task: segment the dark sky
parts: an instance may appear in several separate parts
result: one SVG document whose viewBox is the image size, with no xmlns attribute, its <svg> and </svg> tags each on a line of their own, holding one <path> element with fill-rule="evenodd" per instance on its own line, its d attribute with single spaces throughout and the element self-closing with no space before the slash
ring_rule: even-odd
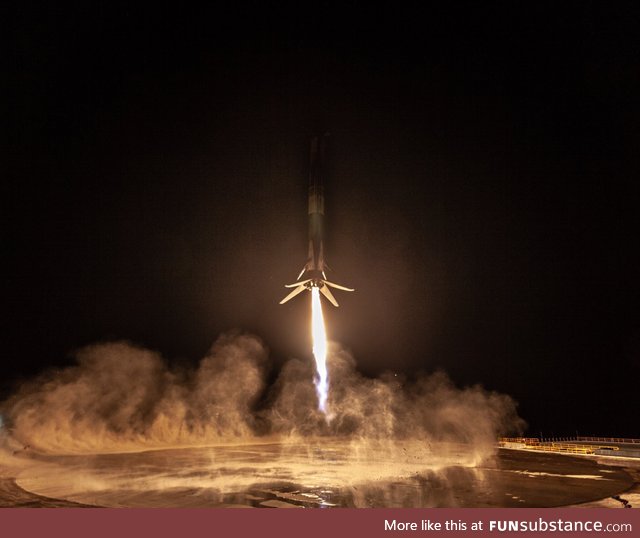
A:
<svg viewBox="0 0 640 538">
<path fill-rule="evenodd" d="M 5 9 L 9 40 L 3 65 L 7 90 L 3 113 L 4 162 L 2 166 L 3 312 L 0 373 L 5 393 L 15 380 L 70 362 L 69 353 L 82 345 L 108 339 L 127 339 L 162 352 L 169 360 L 196 363 L 221 332 L 236 328 L 258 334 L 270 348 L 276 367 L 289 357 L 309 357 L 308 298 L 277 305 L 306 259 L 307 146 L 313 133 L 332 132 L 326 184 L 327 256 L 332 280 L 356 287 L 354 295 L 338 292 L 341 309 L 325 306 L 329 336 L 352 350 L 362 372 L 372 376 L 386 369 L 411 375 L 444 368 L 458 385 L 479 384 L 514 396 L 533 435 L 605 434 L 639 437 L 640 326 L 638 312 L 638 196 L 640 125 L 640 16 L 633 3 L 569 2 L 478 3 L 477 7 L 377 8 L 366 2 L 309 3 L 304 7 L 212 7 L 198 12 L 161 2 L 144 8 L 116 7 L 110 2 L 86 2 L 71 10 L 52 4 L 32 11 L 18 7 Z"/>
</svg>

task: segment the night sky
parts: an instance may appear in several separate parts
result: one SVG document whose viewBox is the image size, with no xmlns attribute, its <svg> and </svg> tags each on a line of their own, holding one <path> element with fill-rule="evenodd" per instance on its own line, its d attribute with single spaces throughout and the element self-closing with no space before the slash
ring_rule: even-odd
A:
<svg viewBox="0 0 640 538">
<path fill-rule="evenodd" d="M 459 386 L 477 384 L 514 396 L 532 435 L 598 434 L 640 437 L 640 350 L 638 240 L 640 117 L 640 15 L 632 2 L 518 2 L 405 9 L 362 2 L 305 3 L 305 7 L 212 7 L 198 11 L 162 2 L 142 8 L 116 7 L 111 2 L 85 2 L 70 10 L 51 3 L 38 9 L 5 9 L 8 40 L 2 76 L 8 90 L 3 109 L 2 219 L 3 223 L 1 389 L 5 397 L 19 381 L 49 368 L 71 364 L 74 349 L 98 341 L 125 339 L 161 352 L 173 364 L 196 364 L 220 333 L 232 329 L 258 334 L 270 349 L 275 372 L 288 357 L 310 358 L 309 295 L 278 305 L 306 260 L 308 143 L 312 134 L 331 132 L 325 191 L 329 279 L 356 288 L 355 294 L 336 292 L 339 310 L 324 302 L 329 336 L 351 350 L 362 373 L 374 376 L 386 370 L 411 376 L 443 368 Z"/>
</svg>

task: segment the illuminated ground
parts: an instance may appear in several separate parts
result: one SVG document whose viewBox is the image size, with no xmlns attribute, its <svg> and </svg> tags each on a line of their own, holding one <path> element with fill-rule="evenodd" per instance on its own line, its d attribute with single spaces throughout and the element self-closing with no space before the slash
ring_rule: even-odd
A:
<svg viewBox="0 0 640 538">
<path fill-rule="evenodd" d="M 633 478 L 634 470 L 600 463 L 595 459 L 552 454 L 505 450 L 474 467 L 469 463 L 467 452 L 447 445 L 447 457 L 437 456 L 423 444 L 409 443 L 364 448 L 337 441 L 326 440 L 318 443 L 276 443 L 204 448 L 186 448 L 103 455 L 61 456 L 16 455 L 11 465 L 3 467 L 0 483 L 0 506 L 71 506 L 75 504 L 112 507 L 308 507 L 331 506 L 354 507 L 548 507 L 580 504 L 622 506 L 612 496 L 620 494 L 627 498 L 638 499 L 637 473 Z"/>
</svg>

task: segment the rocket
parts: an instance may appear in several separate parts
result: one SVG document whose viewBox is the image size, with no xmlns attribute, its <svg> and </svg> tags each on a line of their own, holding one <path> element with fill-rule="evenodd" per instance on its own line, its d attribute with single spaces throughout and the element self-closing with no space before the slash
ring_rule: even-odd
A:
<svg viewBox="0 0 640 538">
<path fill-rule="evenodd" d="M 325 273 L 324 244 L 323 239 L 324 217 L 324 197 L 322 181 L 322 166 L 325 156 L 328 133 L 321 138 L 317 137 L 312 138 L 310 148 L 309 191 L 308 196 L 309 242 L 308 258 L 295 283 L 285 285 L 285 288 L 294 288 L 279 304 L 283 304 L 305 290 L 310 290 L 315 287 L 335 306 L 339 307 L 338 303 L 329 288 L 333 288 L 345 291 L 354 291 L 353 289 L 328 281 Z"/>
</svg>

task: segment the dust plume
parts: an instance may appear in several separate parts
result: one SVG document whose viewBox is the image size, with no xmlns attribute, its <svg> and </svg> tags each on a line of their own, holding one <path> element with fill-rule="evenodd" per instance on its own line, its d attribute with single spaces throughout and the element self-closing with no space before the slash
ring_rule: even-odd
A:
<svg viewBox="0 0 640 538">
<path fill-rule="evenodd" d="M 212 443 L 253 436 L 254 420 L 249 408 L 264 389 L 264 369 L 267 358 L 266 348 L 257 338 L 246 335 L 224 335 L 218 339 L 194 371 L 173 371 L 158 353 L 124 342 L 103 343 L 85 347 L 76 353 L 77 366 L 47 373 L 25 385 L 1 407 L 14 437 L 24 444 L 45 452 L 58 453 L 129 450 L 141 448 Z"/>
<path fill-rule="evenodd" d="M 523 424 L 510 397 L 487 391 L 478 386 L 458 389 L 443 372 L 426 375 L 412 382 L 387 374 L 375 379 L 367 378 L 357 372 L 355 357 L 335 343 L 330 343 L 327 360 L 332 382 L 329 398 L 330 420 L 317 410 L 317 397 L 313 383 L 314 368 L 311 361 L 291 360 L 282 367 L 274 384 L 267 385 L 268 351 L 261 339 L 251 335 L 234 333 L 221 336 L 195 369 L 175 369 L 157 353 L 126 342 L 102 343 L 83 348 L 76 353 L 77 365 L 46 373 L 28 383 L 0 406 L 0 410 L 13 439 L 38 451 L 52 454 L 99 453 L 172 447 L 261 442 L 270 439 L 291 439 L 328 437 L 357 442 L 423 441 L 427 443 L 456 443 L 473 447 L 474 454 L 490 455 L 498 435 L 519 430 Z"/>
<path fill-rule="evenodd" d="M 461 443 L 472 447 L 478 455 L 491 453 L 498 436 L 508 431 L 521 431 L 525 424 L 517 415 L 515 403 L 509 396 L 487 391 L 478 385 L 462 389 L 457 388 L 444 372 L 424 375 L 412 383 L 388 373 L 373 379 L 364 377 L 357 371 L 354 357 L 335 343 L 330 343 L 328 363 L 332 381 L 329 397 L 330 421 L 325 421 L 323 415 L 315 409 L 315 394 L 308 381 L 313 374 L 313 367 L 307 362 L 293 360 L 285 365 L 273 390 L 276 395 L 268 412 L 273 431 L 280 433 L 296 433 L 302 436 L 327 435 L 372 441 L 395 440 L 422 440 L 435 443 Z"/>
</svg>

